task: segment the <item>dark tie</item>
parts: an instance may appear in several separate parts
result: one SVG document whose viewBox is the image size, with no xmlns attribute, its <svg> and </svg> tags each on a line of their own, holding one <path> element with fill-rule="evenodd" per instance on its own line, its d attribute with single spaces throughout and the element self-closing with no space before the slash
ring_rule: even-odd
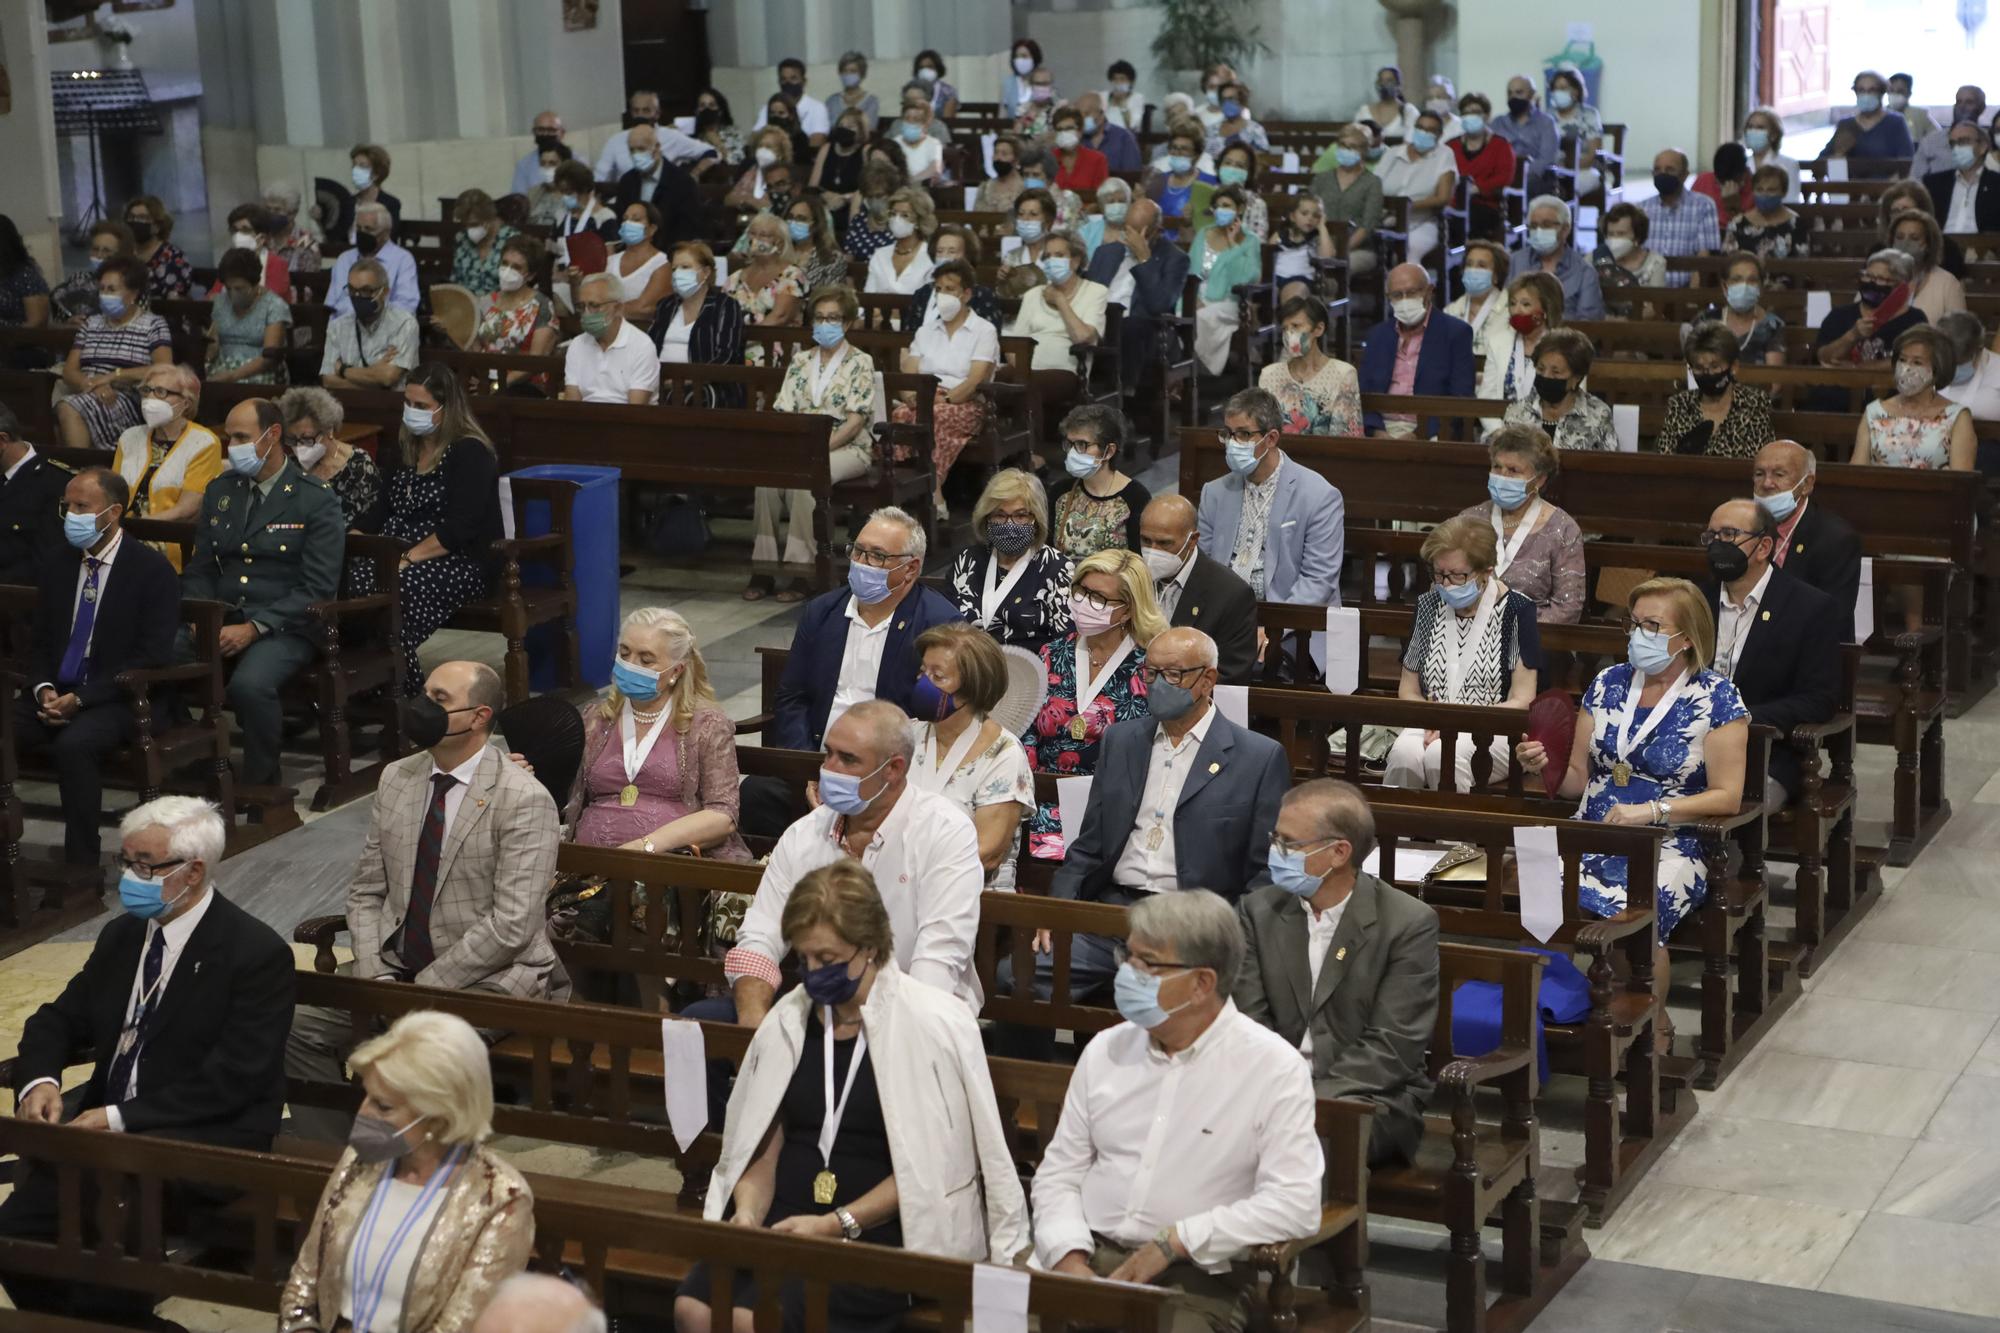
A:
<svg viewBox="0 0 2000 1333">
<path fill-rule="evenodd" d="M 253 483 L 248 499 L 245 515 L 245 533 L 254 529 L 260 509 L 264 499 L 264 491 L 257 485 Z"/>
<path fill-rule="evenodd" d="M 91 639 L 99 594 L 99 573 L 104 561 L 94 557 L 85 557 L 86 575 L 73 621 L 72 633 L 57 673 L 57 683 L 69 686 L 83 680 L 87 650 Z"/>
<path fill-rule="evenodd" d="M 435 959 L 429 924 L 445 831 L 446 795 L 458 780 L 449 773 L 439 773 L 432 776 L 433 796 L 422 830 L 416 856 L 409 907 L 402 931 L 399 953 L 404 963 L 413 973 L 421 971 Z"/>
<path fill-rule="evenodd" d="M 114 1060 L 104 1095 L 106 1104 L 115 1105 L 125 1100 L 141 1045 L 143 1023 L 158 999 L 157 990 L 163 964 L 165 942 L 163 929 L 154 926 L 143 961 L 140 988 L 140 998 L 131 1015 L 129 1042 Z"/>
</svg>

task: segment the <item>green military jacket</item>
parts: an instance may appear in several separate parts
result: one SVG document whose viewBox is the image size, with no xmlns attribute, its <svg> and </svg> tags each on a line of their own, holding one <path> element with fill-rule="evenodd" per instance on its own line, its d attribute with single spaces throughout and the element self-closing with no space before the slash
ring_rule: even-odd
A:
<svg viewBox="0 0 2000 1333">
<path fill-rule="evenodd" d="M 210 483 L 204 494 L 194 549 L 182 576 L 183 596 L 219 600 L 239 612 L 228 619 L 255 623 L 266 633 L 304 632 L 309 605 L 337 597 L 344 560 L 346 523 L 342 508 L 330 485 L 288 461 L 252 517 L 255 481 L 230 471 Z"/>
</svg>

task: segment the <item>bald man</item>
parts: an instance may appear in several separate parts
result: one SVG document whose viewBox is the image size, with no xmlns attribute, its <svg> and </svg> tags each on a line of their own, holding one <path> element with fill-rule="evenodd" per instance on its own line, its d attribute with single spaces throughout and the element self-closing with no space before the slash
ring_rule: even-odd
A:
<svg viewBox="0 0 2000 1333">
<path fill-rule="evenodd" d="M 1703 538 L 1713 579 L 1706 588 L 1716 628 L 1714 669 L 1734 681 L 1754 723 L 1772 726 L 1782 739 L 1798 724 L 1826 722 L 1837 710 L 1841 680 L 1837 610 L 1828 595 L 1773 566 L 1773 553 L 1779 542 L 1777 523 L 1761 503 L 1747 498 L 1723 503 L 1712 512 Z M 1773 747 L 1768 780 L 1781 790 L 1766 793 L 1782 801 L 1799 789 L 1801 766 L 1797 752 L 1786 742 Z"/>
<path fill-rule="evenodd" d="M 1403 264 L 1391 269 L 1385 280 L 1391 315 L 1368 333 L 1359 370 L 1360 388 L 1364 394 L 1473 397 L 1475 376 L 1470 325 L 1436 308 L 1430 275 L 1421 265 Z M 1408 436 L 1417 433 L 1414 416 L 1368 412 L 1363 419 L 1368 435 Z M 1438 434 L 1438 419 L 1428 418 L 1423 433 L 1432 439 Z"/>
<path fill-rule="evenodd" d="M 1859 536 L 1843 518 L 1811 500 L 1816 480 L 1817 457 L 1794 441 L 1773 441 L 1759 451 L 1753 465 L 1753 496 L 1778 524 L 1778 545 L 1774 565 L 1824 593 L 1834 602 L 1841 643 L 1854 640 L 1854 612 L 1859 590 L 1862 548 Z"/>
<path fill-rule="evenodd" d="M 402 734 L 418 751 L 385 767 L 375 792 L 367 836 L 349 888 L 346 915 L 355 961 L 340 970 L 362 978 L 539 999 L 567 1000 L 571 983 L 547 936 L 544 903 L 561 837 L 558 811 L 548 790 L 491 739 L 505 693 L 497 673 L 485 663 L 450 660 L 432 670 L 421 695 L 402 704 Z M 346 1055 L 356 1042 L 348 1013 L 302 1006 L 296 1013 L 286 1053 L 287 1074 L 319 1082 L 344 1082 Z M 293 1122 L 301 1135 L 338 1141 L 350 1133 L 352 1116 L 342 1111 L 294 1107 Z"/>
<path fill-rule="evenodd" d="M 593 1306 L 587 1296 L 573 1284 L 545 1274 L 521 1273 L 505 1279 L 472 1327 L 472 1333 L 606 1333 L 605 1314 Z"/>
<path fill-rule="evenodd" d="M 1129 280 L 1131 288 L 1119 345 L 1127 382 L 1134 385 L 1157 370 L 1157 352 L 1162 336 L 1178 337 L 1156 324 L 1158 317 L 1173 315 L 1178 309 L 1190 264 L 1188 252 L 1161 240 L 1161 210 L 1156 202 L 1140 196 L 1130 203 L 1119 241 L 1108 241 L 1093 252 L 1086 276 L 1109 287 Z"/>
<path fill-rule="evenodd" d="M 1249 684 L 1257 658 L 1256 598 L 1250 586 L 1231 569 L 1198 550 L 1196 507 L 1180 494 L 1154 497 L 1141 514 L 1141 555 L 1154 579 L 1156 594 L 1173 627 L 1191 627 L 1204 631 L 1217 644 L 1220 683 Z"/>
</svg>

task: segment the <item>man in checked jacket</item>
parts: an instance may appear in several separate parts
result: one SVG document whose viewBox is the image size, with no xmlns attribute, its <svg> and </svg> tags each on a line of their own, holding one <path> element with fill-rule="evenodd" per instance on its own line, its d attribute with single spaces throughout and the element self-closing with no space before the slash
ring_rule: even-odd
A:
<svg viewBox="0 0 2000 1333">
<path fill-rule="evenodd" d="M 421 750 L 385 768 L 374 797 L 368 836 L 349 890 L 347 920 L 356 960 L 342 969 L 364 978 L 533 998 L 567 999 L 571 984 L 547 937 L 543 905 L 560 842 L 558 812 L 544 785 L 490 740 L 495 717 L 505 698 L 499 676 L 484 664 L 456 660 L 439 665 L 426 681 L 425 695 L 405 703 L 404 731 Z M 341 1082 L 353 1036 L 347 1013 L 300 1006 L 287 1043 L 286 1073 L 318 1081 Z M 345 1140 L 352 1126 L 346 1113 L 293 1107 L 294 1131 L 304 1136 Z"/>
</svg>

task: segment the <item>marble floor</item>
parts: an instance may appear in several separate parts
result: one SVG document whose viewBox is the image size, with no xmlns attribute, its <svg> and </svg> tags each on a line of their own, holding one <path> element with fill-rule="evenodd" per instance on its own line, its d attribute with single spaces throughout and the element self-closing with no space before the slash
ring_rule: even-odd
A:
<svg viewBox="0 0 2000 1333">
<path fill-rule="evenodd" d="M 2000 848 L 2000 696 L 1946 725 L 1951 823 L 1911 868 L 1887 872 L 1884 899 L 1807 985 L 1807 993 L 1718 1093 L 1699 1094 L 1700 1112 L 1604 1230 L 1586 1234 L 1595 1258 L 1533 1326 L 1556 1333 L 1707 1333 L 1711 1330 L 2000 1330 L 2000 1021 L 2000 883 L 1985 860 Z M 717 525 L 722 548 L 705 561 L 668 565 L 641 557 L 620 585 L 623 609 L 661 602 L 679 608 L 695 627 L 719 700 L 736 717 L 756 712 L 760 673 L 755 648 L 789 642 L 796 606 L 742 600 L 736 526 Z M 226 863 L 225 889 L 283 932 L 302 917 L 338 909 L 368 815 L 366 802 L 354 802 Z M 1393 1225 L 1378 1225 L 1383 1271 L 1374 1280 L 1377 1327 L 1390 1333 L 1427 1327 L 1441 1308 L 1441 1292 L 1420 1261 L 1436 1240 Z M 0 962 L 0 1056 L 12 1052 L 22 1021 L 82 965 L 94 924 Z M 527 1169 L 670 1188 L 677 1182 L 657 1161 L 521 1142 L 501 1145 Z M 1575 1197 L 1571 1171 L 1583 1154 L 1577 1101 L 1558 1092 L 1545 1109 L 1543 1190 L 1547 1198 Z M 501 643 L 494 636 L 444 633 L 426 647 L 425 663 L 467 656 L 498 663 Z M 1891 763 L 1881 749 L 1863 749 L 1864 818 L 1886 819 Z M 162 1313 L 202 1330 L 268 1328 L 268 1320 L 176 1302 Z M 288 775 L 308 797 L 319 781 L 309 754 L 287 756 Z M 1172 459 L 1140 475 L 1156 493 L 1173 489 Z M 1408 1273 L 1393 1264 L 1390 1245 L 1413 1243 L 1420 1260 Z M 30 844 L 60 837 L 54 823 L 29 820 Z M 1692 1010 L 1677 1015 L 1683 1033 L 1699 1025 Z"/>
</svg>

